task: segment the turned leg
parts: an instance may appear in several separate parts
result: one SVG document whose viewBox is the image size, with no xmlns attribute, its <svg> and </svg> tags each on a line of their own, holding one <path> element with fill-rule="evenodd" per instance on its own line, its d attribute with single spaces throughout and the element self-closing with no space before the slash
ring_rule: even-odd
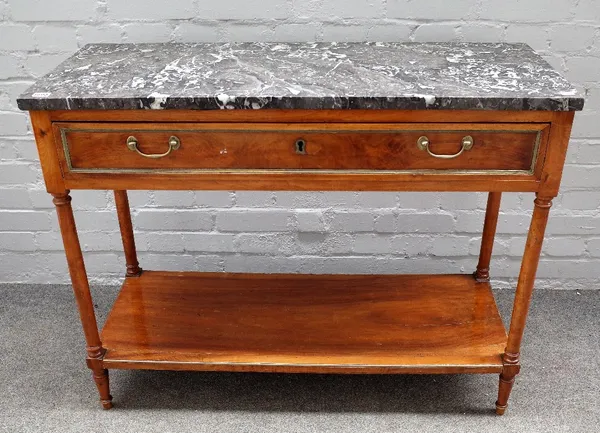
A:
<svg viewBox="0 0 600 433">
<path fill-rule="evenodd" d="M 92 368 L 92 375 L 100 396 L 100 401 L 103 409 L 107 410 L 113 408 L 112 400 L 112 396 L 110 395 L 109 382 L 109 375 L 108 370 L 103 368 L 101 364 L 101 360 L 97 363 L 98 359 L 92 361 L 88 357 L 88 365 L 91 370 Z M 104 355 L 104 350 L 101 350 L 102 356 Z"/>
<path fill-rule="evenodd" d="M 503 358 L 504 367 L 500 377 L 498 399 L 496 403 L 496 413 L 501 415 L 505 412 L 514 380 L 520 369 L 519 361 L 521 344 L 534 285 L 534 281 L 537 269 L 550 208 L 552 197 L 541 197 L 536 195 L 535 204 L 524 252 L 512 312 L 507 344 Z"/>
<path fill-rule="evenodd" d="M 128 277 L 141 275 L 142 270 L 139 266 L 136 249 L 130 210 L 127 191 L 121 190 L 115 190 L 114 193 L 117 212 L 126 261 L 126 276 Z"/>
<path fill-rule="evenodd" d="M 94 379 L 98 387 L 101 402 L 104 408 L 108 409 L 112 407 L 111 398 L 109 391 L 107 371 L 103 367 L 102 361 L 105 351 L 101 343 L 88 281 L 71 205 L 71 198 L 68 190 L 63 193 L 53 193 L 53 202 L 56 208 L 70 275 L 75 296 L 86 341 L 87 365 L 92 370 Z"/>
<path fill-rule="evenodd" d="M 490 192 L 488 196 L 485 219 L 484 224 L 478 265 L 474 275 L 477 282 L 489 282 L 489 274 L 490 264 L 499 213 L 501 198 L 501 192 Z"/>
</svg>

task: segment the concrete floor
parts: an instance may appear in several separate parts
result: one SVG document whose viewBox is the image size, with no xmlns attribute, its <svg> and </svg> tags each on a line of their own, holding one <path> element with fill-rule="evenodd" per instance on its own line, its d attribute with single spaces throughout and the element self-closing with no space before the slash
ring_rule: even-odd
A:
<svg viewBox="0 0 600 433">
<path fill-rule="evenodd" d="M 111 371 L 111 386 L 116 408 L 103 412 L 97 400 L 97 393 L 84 362 L 84 342 L 70 286 L 38 285 L 0 285 L 0 432 L 136 432 L 405 432 L 520 432 L 600 432 L 600 291 L 539 291 L 535 295 L 523 349 L 522 373 L 518 376 L 506 416 L 498 417 L 493 414 L 497 385 L 497 375 L 368 376 L 150 372 L 146 371 Z M 103 321 L 117 291 L 114 287 L 94 288 L 99 320 Z M 504 318 L 510 313 L 513 291 L 503 290 L 495 293 Z"/>
</svg>

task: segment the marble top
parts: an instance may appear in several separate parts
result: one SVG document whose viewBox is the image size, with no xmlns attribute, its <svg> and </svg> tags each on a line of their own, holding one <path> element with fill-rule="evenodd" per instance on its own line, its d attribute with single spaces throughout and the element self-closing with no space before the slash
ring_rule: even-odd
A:
<svg viewBox="0 0 600 433">
<path fill-rule="evenodd" d="M 18 106 L 24 110 L 134 109 L 460 109 L 487 110 L 542 110 L 563 111 L 582 110 L 584 101 L 582 94 L 527 45 L 499 43 L 230 43 L 208 44 L 169 43 L 151 44 L 88 44 L 36 83 L 18 99 Z"/>
</svg>

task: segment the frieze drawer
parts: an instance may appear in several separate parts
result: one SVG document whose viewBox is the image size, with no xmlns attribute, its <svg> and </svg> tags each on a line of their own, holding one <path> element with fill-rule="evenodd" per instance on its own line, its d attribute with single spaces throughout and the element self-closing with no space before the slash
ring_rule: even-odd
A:
<svg viewBox="0 0 600 433">
<path fill-rule="evenodd" d="M 170 171 L 269 171 L 362 172 L 377 171 L 400 172 L 406 171 L 477 172 L 491 172 L 495 174 L 532 174 L 544 151 L 548 125 L 543 123 L 507 124 L 414 123 L 392 124 L 332 124 L 162 123 L 112 123 L 56 122 L 54 125 L 64 171 L 80 173 Z"/>
</svg>

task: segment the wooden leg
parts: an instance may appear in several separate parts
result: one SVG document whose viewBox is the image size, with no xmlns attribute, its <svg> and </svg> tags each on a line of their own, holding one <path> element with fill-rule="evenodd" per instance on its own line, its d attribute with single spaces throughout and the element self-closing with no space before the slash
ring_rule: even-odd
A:
<svg viewBox="0 0 600 433">
<path fill-rule="evenodd" d="M 504 367 L 500 377 L 500 383 L 498 397 L 496 404 L 496 413 L 501 415 L 505 412 L 514 380 L 520 369 L 520 349 L 534 285 L 535 276 L 537 271 L 545 230 L 553 197 L 544 197 L 536 196 L 534 209 L 526 244 L 518 281 L 513 308 L 507 344 L 503 358 Z"/>
<path fill-rule="evenodd" d="M 107 369 L 103 369 L 101 370 L 93 370 L 93 378 L 95 382 L 98 389 L 100 395 L 100 399 L 103 409 L 107 410 L 113 407 L 112 401 L 112 397 L 109 390 L 109 375 Z"/>
<path fill-rule="evenodd" d="M 56 208 L 72 284 L 86 341 L 87 365 L 93 371 L 93 375 L 99 390 L 102 404 L 105 409 L 109 409 L 112 405 L 108 385 L 108 377 L 102 363 L 105 351 L 101 343 L 88 281 L 71 205 L 71 198 L 68 190 L 63 193 L 53 194 L 53 202 Z"/>
<path fill-rule="evenodd" d="M 474 275 L 477 282 L 489 282 L 489 274 L 490 264 L 499 213 L 501 198 L 501 192 L 490 192 L 488 196 L 484 226 L 483 230 L 479 260 L 475 274 Z"/>
<path fill-rule="evenodd" d="M 136 250 L 132 223 L 127 191 L 121 190 L 115 190 L 114 193 L 117 212 L 126 261 L 126 276 L 129 277 L 141 275 L 142 270 L 139 266 Z"/>
<path fill-rule="evenodd" d="M 506 375 L 505 377 L 504 372 L 500 374 L 499 384 L 498 399 L 496 402 L 496 415 L 503 415 L 505 412 L 508 405 L 507 403 L 515 380 L 515 375 Z"/>
</svg>

